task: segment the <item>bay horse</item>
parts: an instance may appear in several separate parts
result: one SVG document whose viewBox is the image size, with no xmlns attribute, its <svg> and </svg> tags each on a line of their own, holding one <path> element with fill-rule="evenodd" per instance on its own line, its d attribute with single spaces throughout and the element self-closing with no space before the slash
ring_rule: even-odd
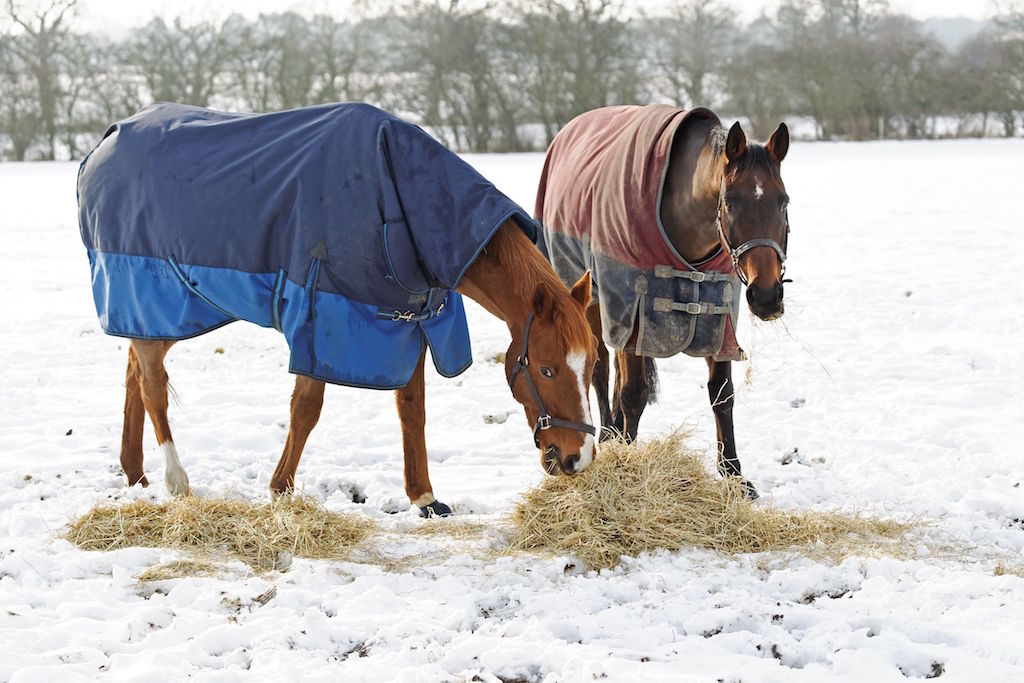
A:
<svg viewBox="0 0 1024 683">
<path fill-rule="evenodd" d="M 278 329 L 288 340 L 295 382 L 287 440 L 269 486 L 274 495 L 292 491 L 301 454 L 321 411 L 326 383 L 394 389 L 402 433 L 405 492 L 423 517 L 452 514 L 449 506 L 435 499 L 426 464 L 424 371 L 427 347 L 440 374 L 453 377 L 471 363 L 462 293 L 508 324 L 511 340 L 506 355 L 506 379 L 516 400 L 523 405 L 546 474 L 573 474 L 586 468 L 596 453 L 587 394 L 598 350 L 584 314 L 593 289 L 589 272 L 567 289 L 530 239 L 534 221 L 474 170 L 416 126 L 365 104 L 338 104 L 260 115 L 228 114 L 179 105 L 155 105 L 113 125 L 81 165 L 78 184 L 80 228 L 92 267 L 94 300 L 105 333 L 130 338 L 120 462 L 129 484 L 147 486 L 142 449 L 145 414 L 149 414 L 164 461 L 164 481 L 172 495 L 187 495 L 191 489 L 171 433 L 168 418 L 168 377 L 163 360 L 174 343 L 240 319 Z"/>
<path fill-rule="evenodd" d="M 657 377 L 653 358 L 683 353 L 706 358 L 709 371 L 708 391 L 716 422 L 719 473 L 740 478 L 750 498 L 757 498 L 756 488 L 742 476 L 734 435 L 732 361 L 746 358 L 734 338 L 741 282 L 745 286 L 749 310 L 762 320 L 773 320 L 784 314 L 783 289 L 788 232 L 788 196 L 779 170 L 790 146 L 787 126 L 782 122 L 764 145 L 748 141 L 738 121 L 726 131 L 716 114 L 702 107 L 687 111 L 663 105 L 609 107 L 584 113 L 565 126 L 555 137 L 547 153 L 534 215 L 543 227 L 543 247 L 563 281 L 591 269 L 596 294 L 586 316 L 596 336 L 615 349 L 615 381 L 611 405 L 608 398 L 609 355 L 602 343 L 593 376 L 602 424 L 601 438 L 636 439 L 641 415 L 654 393 Z"/>
</svg>

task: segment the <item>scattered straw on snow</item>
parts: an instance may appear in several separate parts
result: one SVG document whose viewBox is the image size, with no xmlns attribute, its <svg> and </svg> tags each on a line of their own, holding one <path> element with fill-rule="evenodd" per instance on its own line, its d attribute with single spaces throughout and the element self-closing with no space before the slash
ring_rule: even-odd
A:
<svg viewBox="0 0 1024 683">
<path fill-rule="evenodd" d="M 69 525 L 66 538 L 80 547 L 91 550 L 108 550 L 133 546 L 167 548 L 200 552 L 209 556 L 226 555 L 239 559 L 259 572 L 286 567 L 292 556 L 315 559 L 344 559 L 352 548 L 376 529 L 376 525 L 364 516 L 331 512 L 312 499 L 298 495 L 283 497 L 261 506 L 238 500 L 214 500 L 187 496 L 164 502 L 136 501 L 121 505 L 96 507 Z"/>
<path fill-rule="evenodd" d="M 573 477 L 550 477 L 523 497 L 511 517 L 511 530 L 469 520 L 430 520 L 404 533 L 414 536 L 448 535 L 463 543 L 484 541 L 491 530 L 508 534 L 508 549 L 501 554 L 523 551 L 573 555 L 595 570 L 616 565 L 621 558 L 659 549 L 705 548 L 728 554 L 794 549 L 810 556 L 840 558 L 853 553 L 907 554 L 903 538 L 911 525 L 831 512 L 798 512 L 777 510 L 762 502 L 751 504 L 736 480 L 724 480 L 708 471 L 697 454 L 682 447 L 683 435 L 678 433 L 666 438 L 629 445 L 619 442 L 602 444 L 600 455 L 586 471 Z M 98 506 L 70 525 L 66 537 L 82 548 L 101 551 L 134 546 L 167 548 L 195 552 L 202 557 L 152 567 L 141 578 L 149 580 L 207 573 L 216 569 L 207 559 L 226 556 L 239 559 L 257 571 L 286 568 L 292 556 L 315 559 L 370 561 L 400 570 L 414 558 L 385 554 L 382 541 L 389 537 L 401 547 L 403 534 L 385 533 L 370 519 L 360 515 L 329 512 L 314 499 L 295 495 L 257 506 L 246 502 L 185 497 L 164 502 L 136 501 L 118 506 Z M 351 553 L 359 543 L 372 536 L 378 536 L 373 548 L 362 547 L 357 558 Z M 432 559 L 439 561 L 459 549 L 441 548 Z M 419 549 L 415 560 L 424 559 Z"/>
<path fill-rule="evenodd" d="M 616 565 L 622 557 L 660 549 L 704 548 L 731 554 L 799 548 L 811 554 L 841 556 L 855 552 L 873 552 L 880 546 L 893 553 L 895 543 L 910 527 L 906 524 L 834 513 L 781 511 L 747 499 L 739 482 L 710 475 L 697 454 L 683 448 L 683 434 L 677 433 L 666 438 L 628 445 L 620 441 L 601 444 L 600 455 L 585 472 L 571 477 L 547 477 L 540 486 L 527 493 L 512 514 L 514 527 L 509 549 L 573 555 L 595 570 Z"/>
<path fill-rule="evenodd" d="M 1018 564 L 1007 564 L 1000 562 L 995 568 L 993 574 L 996 576 L 1012 575 L 1024 578 L 1024 565 Z"/>
<path fill-rule="evenodd" d="M 222 572 L 220 567 L 213 563 L 199 560 L 177 560 L 149 567 L 138 576 L 138 580 L 143 582 L 160 581 L 188 576 L 192 577 L 199 576 L 215 576 Z"/>
</svg>

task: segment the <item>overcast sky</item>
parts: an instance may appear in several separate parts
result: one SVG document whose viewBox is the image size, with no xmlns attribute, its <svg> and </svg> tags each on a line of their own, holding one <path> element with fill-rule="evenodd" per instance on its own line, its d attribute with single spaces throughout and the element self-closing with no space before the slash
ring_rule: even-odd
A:
<svg viewBox="0 0 1024 683">
<path fill-rule="evenodd" d="M 350 4 L 345 0 L 103 0 L 80 0 L 79 25 L 88 30 L 102 28 L 117 31 L 142 25 L 155 16 L 172 17 L 179 16 L 212 19 L 223 18 L 234 11 L 253 18 L 261 12 L 275 12 L 294 10 L 306 15 L 319 11 L 340 16 Z M 993 12 L 992 0 L 889 0 L 894 11 L 906 13 L 921 19 L 936 16 L 964 16 L 977 19 L 991 16 Z M 777 0 L 724 0 L 738 10 L 743 21 L 755 18 L 765 9 L 770 9 L 777 5 Z M 653 11 L 666 4 L 663 0 L 626 0 L 626 6 Z"/>
</svg>

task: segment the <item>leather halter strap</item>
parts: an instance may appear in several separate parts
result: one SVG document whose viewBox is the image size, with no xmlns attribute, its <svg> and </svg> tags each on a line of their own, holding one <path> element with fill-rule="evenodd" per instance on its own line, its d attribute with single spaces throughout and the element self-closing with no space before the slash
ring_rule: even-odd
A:
<svg viewBox="0 0 1024 683">
<path fill-rule="evenodd" d="M 780 279 L 785 275 L 787 254 L 786 250 L 790 228 L 787 211 L 786 220 L 786 230 L 782 246 L 774 240 L 767 238 L 757 238 L 749 240 L 737 246 L 733 247 L 725 232 L 722 219 L 725 189 L 723 176 L 721 186 L 716 218 L 716 226 L 720 240 L 727 254 L 731 257 L 734 269 L 744 286 L 749 285 L 746 275 L 739 266 L 739 260 L 742 255 L 751 250 L 758 247 L 771 247 L 779 257 L 781 266 Z"/>
<path fill-rule="evenodd" d="M 596 435 L 596 428 L 589 424 L 551 417 L 528 371 L 523 373 L 527 386 L 531 393 L 536 407 L 540 415 L 533 429 L 535 444 L 539 449 L 539 432 L 554 428 L 561 428 L 570 429 L 592 435 Z M 523 336 L 521 351 L 512 370 L 508 382 L 511 389 L 514 385 L 515 379 L 529 364 L 528 347 L 529 335 L 534 317 L 533 311 L 528 316 Z"/>
</svg>

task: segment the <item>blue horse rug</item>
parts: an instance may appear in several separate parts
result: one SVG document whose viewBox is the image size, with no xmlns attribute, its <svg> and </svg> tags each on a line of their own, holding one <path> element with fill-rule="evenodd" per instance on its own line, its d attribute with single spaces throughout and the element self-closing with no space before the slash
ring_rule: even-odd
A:
<svg viewBox="0 0 1024 683">
<path fill-rule="evenodd" d="M 472 358 L 463 302 L 455 290 L 465 272 L 503 222 L 511 218 L 534 240 L 537 232 L 530 216 L 468 165 L 418 127 L 366 104 L 333 104 L 260 115 L 224 113 L 176 104 L 156 104 L 112 125 L 81 165 L 78 176 L 79 226 L 91 265 L 94 298 L 101 326 L 108 334 L 134 338 L 176 340 L 196 336 L 240 319 L 282 331 L 290 347 L 290 371 L 334 383 L 371 388 L 398 388 L 407 384 L 427 344 L 437 369 L 444 376 L 456 376 L 470 365 Z"/>
<path fill-rule="evenodd" d="M 745 359 L 734 334 L 741 287 L 729 256 L 720 250 L 702 263 L 688 263 L 669 241 L 659 214 L 674 136 L 690 121 L 698 118 L 720 123 L 715 113 L 703 108 L 684 110 L 664 105 L 607 107 L 587 112 L 573 119 L 555 136 L 546 157 L 536 201 L 535 217 L 543 228 L 541 247 L 564 282 L 572 284 L 589 268 L 592 273 L 595 300 L 600 302 L 604 341 L 617 350 L 630 351 L 642 356 L 667 357 L 681 352 L 722 361 Z"/>
</svg>

